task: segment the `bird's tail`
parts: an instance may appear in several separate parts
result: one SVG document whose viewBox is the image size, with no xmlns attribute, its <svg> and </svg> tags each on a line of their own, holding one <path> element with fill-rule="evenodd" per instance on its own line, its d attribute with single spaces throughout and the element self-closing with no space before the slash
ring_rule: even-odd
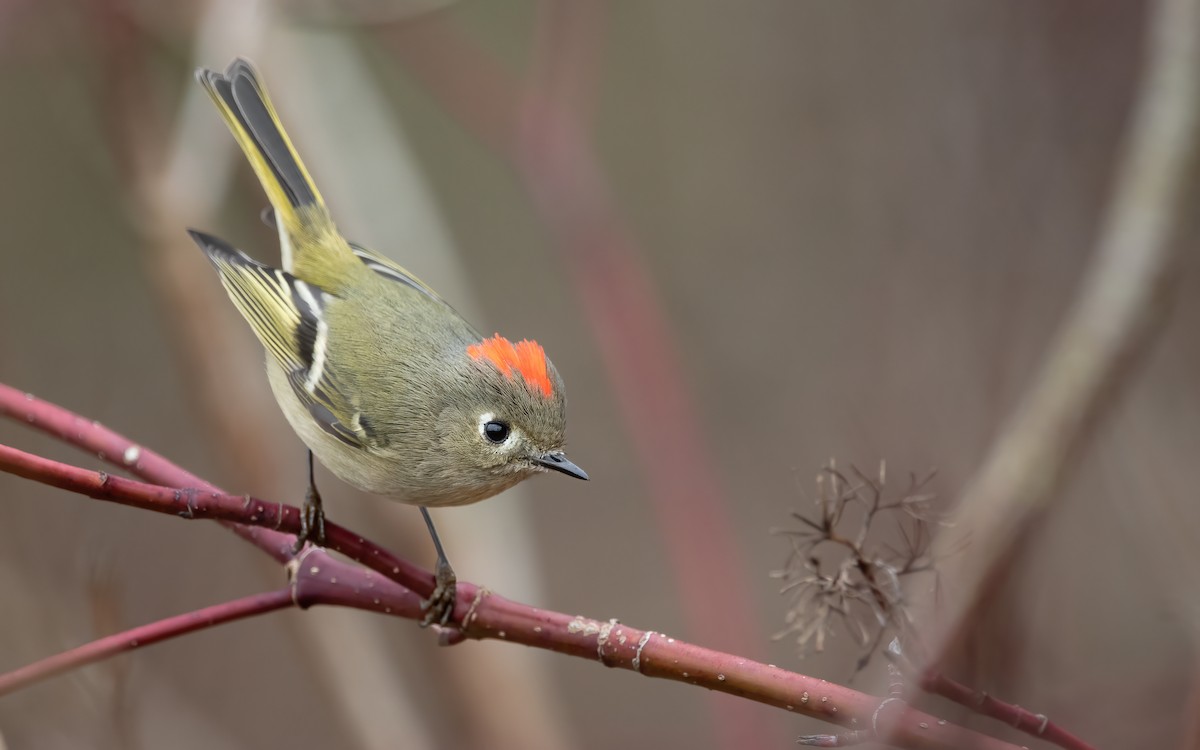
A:
<svg viewBox="0 0 1200 750">
<path fill-rule="evenodd" d="M 309 217 L 327 219 L 324 202 L 282 125 L 265 88 L 252 65 L 240 57 L 234 61 L 223 74 L 203 68 L 197 70 L 196 78 L 209 94 L 248 160 L 267 194 L 281 230 L 295 232 Z"/>
</svg>

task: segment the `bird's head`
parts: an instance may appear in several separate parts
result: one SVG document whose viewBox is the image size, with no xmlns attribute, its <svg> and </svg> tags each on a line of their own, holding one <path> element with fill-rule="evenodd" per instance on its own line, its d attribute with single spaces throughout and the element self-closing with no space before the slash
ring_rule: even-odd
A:
<svg viewBox="0 0 1200 750">
<path fill-rule="evenodd" d="M 589 478 L 583 470 L 567 459 L 563 451 L 566 425 L 564 386 L 560 377 L 540 345 L 532 341 L 512 342 L 498 335 L 469 345 L 454 385 L 454 406 L 443 418 L 443 438 L 448 442 L 447 449 L 472 469 L 499 484 L 510 485 L 535 473 L 556 471 L 581 479 Z"/>
</svg>

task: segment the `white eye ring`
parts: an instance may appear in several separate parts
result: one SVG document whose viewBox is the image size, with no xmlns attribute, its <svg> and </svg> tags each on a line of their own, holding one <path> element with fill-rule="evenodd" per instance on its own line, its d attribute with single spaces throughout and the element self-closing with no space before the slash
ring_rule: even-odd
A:
<svg viewBox="0 0 1200 750">
<path fill-rule="evenodd" d="M 486 413 L 481 416 L 479 423 L 479 431 L 482 437 L 491 444 L 499 446 L 508 442 L 511 436 L 514 431 L 510 424 L 502 420 L 497 420 L 493 413 Z"/>
</svg>

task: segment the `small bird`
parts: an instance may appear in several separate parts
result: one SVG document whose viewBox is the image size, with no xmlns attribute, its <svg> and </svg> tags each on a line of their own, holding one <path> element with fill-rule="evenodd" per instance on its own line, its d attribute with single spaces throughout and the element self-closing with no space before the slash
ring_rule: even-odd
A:
<svg viewBox="0 0 1200 750">
<path fill-rule="evenodd" d="M 297 546 L 324 542 L 324 512 L 312 475 L 314 455 L 340 479 L 360 489 L 420 507 L 437 551 L 437 589 L 426 603 L 424 625 L 447 622 L 454 608 L 455 578 L 426 507 L 470 504 L 488 498 L 535 474 L 552 471 L 587 480 L 587 474 L 565 457 L 565 397 L 562 379 L 538 343 L 526 339 L 514 343 L 498 335 L 483 337 L 425 283 L 387 258 L 345 239 L 338 231 L 321 196 L 283 128 L 260 78 L 250 62 L 237 58 L 223 74 L 201 68 L 196 73 L 250 163 L 269 199 L 281 246 L 282 270 L 259 263 L 219 238 L 192 229 L 189 233 L 214 265 L 229 296 L 265 348 L 268 379 L 284 415 L 308 449 L 309 484 Z"/>
</svg>

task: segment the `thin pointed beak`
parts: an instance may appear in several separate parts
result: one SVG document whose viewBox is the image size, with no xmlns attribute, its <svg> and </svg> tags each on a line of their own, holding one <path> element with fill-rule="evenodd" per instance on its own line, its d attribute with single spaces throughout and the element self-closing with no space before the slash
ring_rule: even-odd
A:
<svg viewBox="0 0 1200 750">
<path fill-rule="evenodd" d="M 566 458 L 562 452 L 552 452 L 544 455 L 538 458 L 533 459 L 534 463 L 538 464 L 548 469 L 566 474 L 573 477 L 584 480 L 590 479 L 585 471 Z"/>
</svg>

